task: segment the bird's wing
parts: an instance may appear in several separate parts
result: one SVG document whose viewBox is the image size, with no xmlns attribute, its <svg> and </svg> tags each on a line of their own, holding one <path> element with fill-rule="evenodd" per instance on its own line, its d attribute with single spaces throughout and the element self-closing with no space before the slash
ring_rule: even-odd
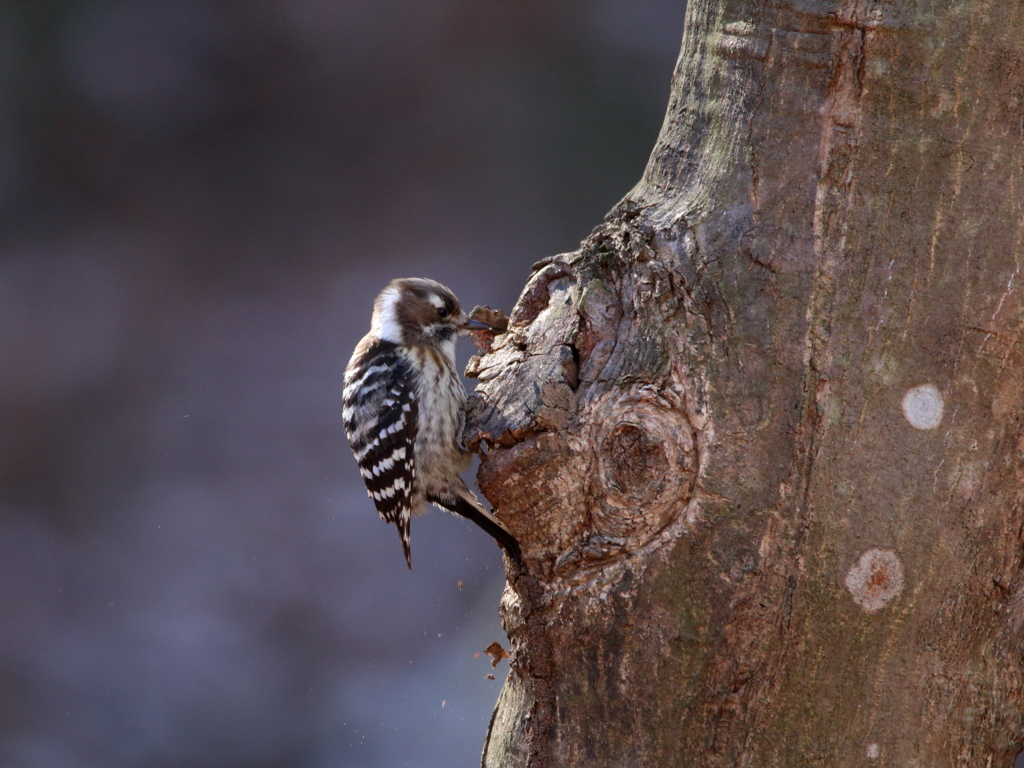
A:
<svg viewBox="0 0 1024 768">
<path fill-rule="evenodd" d="M 416 472 L 414 449 L 418 426 L 418 411 L 410 363 L 388 342 L 378 342 L 380 348 L 362 357 L 367 362 L 351 371 L 345 388 L 344 407 L 345 428 L 369 495 L 382 519 L 396 524 L 408 564 L 411 569 L 410 524 L 412 513 L 412 498 Z"/>
</svg>

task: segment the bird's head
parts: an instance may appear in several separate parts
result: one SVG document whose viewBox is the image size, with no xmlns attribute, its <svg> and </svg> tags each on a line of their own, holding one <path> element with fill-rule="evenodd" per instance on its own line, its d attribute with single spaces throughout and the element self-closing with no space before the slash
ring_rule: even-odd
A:
<svg viewBox="0 0 1024 768">
<path fill-rule="evenodd" d="M 379 338 L 406 346 L 420 346 L 437 347 L 454 352 L 454 340 L 457 335 L 464 335 L 474 328 L 487 326 L 470 319 L 461 309 L 457 297 L 446 287 L 435 281 L 423 278 L 400 278 L 392 281 L 377 297 L 374 309 L 371 332 Z"/>
</svg>

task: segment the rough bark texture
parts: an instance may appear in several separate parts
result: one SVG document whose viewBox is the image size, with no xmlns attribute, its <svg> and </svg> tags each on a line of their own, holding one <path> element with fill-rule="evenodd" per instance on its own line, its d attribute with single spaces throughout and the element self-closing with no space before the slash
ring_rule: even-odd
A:
<svg viewBox="0 0 1024 768">
<path fill-rule="evenodd" d="M 1022 737 L 1022 469 L 1024 465 L 1024 273 L 1024 4 L 970 0 L 957 3 L 692 0 L 665 124 L 643 180 L 576 251 L 539 263 L 494 350 L 472 364 L 480 380 L 466 437 L 488 450 L 479 477 L 483 491 L 523 544 L 524 568 L 512 570 L 501 610 L 512 642 L 512 665 L 484 751 L 484 766 L 1011 766 Z"/>
</svg>

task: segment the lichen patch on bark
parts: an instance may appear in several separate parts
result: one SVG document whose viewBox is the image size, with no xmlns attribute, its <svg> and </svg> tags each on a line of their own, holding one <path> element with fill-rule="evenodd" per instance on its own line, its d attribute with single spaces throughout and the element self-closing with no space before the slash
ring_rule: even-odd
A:
<svg viewBox="0 0 1024 768">
<path fill-rule="evenodd" d="M 930 430 L 938 427 L 942 420 L 944 408 L 944 404 L 942 395 L 935 385 L 929 383 L 911 388 L 904 396 L 901 405 L 903 414 L 909 424 L 916 429 L 923 430 Z"/>
<path fill-rule="evenodd" d="M 904 585 L 904 574 L 902 564 L 897 554 L 893 550 L 871 549 L 863 553 L 856 564 L 847 572 L 844 583 L 851 596 L 864 612 L 871 614 L 880 611 L 902 592 Z"/>
</svg>

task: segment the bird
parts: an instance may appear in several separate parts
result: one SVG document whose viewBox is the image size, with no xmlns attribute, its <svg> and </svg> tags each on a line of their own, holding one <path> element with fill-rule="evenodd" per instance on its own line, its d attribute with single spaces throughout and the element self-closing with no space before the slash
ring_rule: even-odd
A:
<svg viewBox="0 0 1024 768">
<path fill-rule="evenodd" d="M 375 299 L 370 330 L 357 345 L 344 372 L 343 417 L 346 434 L 370 496 L 381 518 L 398 529 L 408 567 L 412 569 L 410 543 L 410 519 L 424 512 L 426 502 L 467 518 L 495 538 L 512 560 L 521 562 L 520 546 L 507 526 L 481 504 L 459 475 L 471 463 L 471 453 L 460 445 L 467 395 L 455 366 L 456 337 L 489 326 L 472 319 L 462 310 L 454 293 L 440 283 L 426 278 L 399 278 L 391 281 Z"/>
</svg>

